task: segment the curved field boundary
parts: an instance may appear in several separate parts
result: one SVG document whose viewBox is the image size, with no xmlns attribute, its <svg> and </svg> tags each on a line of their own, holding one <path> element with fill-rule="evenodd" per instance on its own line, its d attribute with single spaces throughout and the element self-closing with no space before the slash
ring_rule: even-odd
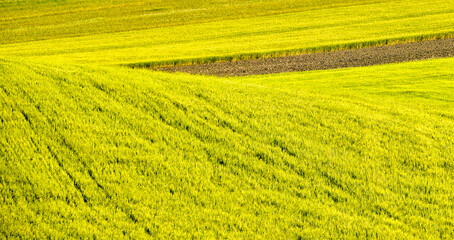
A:
<svg viewBox="0 0 454 240">
<path fill-rule="evenodd" d="M 120 65 L 133 68 L 146 68 L 167 67 L 185 65 L 192 65 L 209 63 L 238 61 L 270 58 L 283 57 L 314 53 L 329 52 L 343 50 L 357 49 L 398 44 L 424 41 L 442 39 L 454 38 L 454 32 L 452 31 L 446 32 L 393 38 L 389 38 L 367 41 L 352 42 L 326 45 L 293 49 L 288 49 L 260 52 L 247 52 L 229 55 L 214 56 L 195 58 L 189 58 L 166 60 L 139 62 L 132 62 Z"/>
<path fill-rule="evenodd" d="M 433 58 L 437 58 L 454 57 L 454 38 L 442 39 L 406 43 L 365 48 L 306 54 L 282 57 L 268 58 L 227 62 L 220 62 L 188 65 L 156 67 L 149 67 L 154 70 L 170 72 L 182 72 L 194 74 L 222 76 L 236 76 L 259 75 L 277 73 L 330 69 L 350 67 L 357 67 L 411 61 Z"/>
</svg>

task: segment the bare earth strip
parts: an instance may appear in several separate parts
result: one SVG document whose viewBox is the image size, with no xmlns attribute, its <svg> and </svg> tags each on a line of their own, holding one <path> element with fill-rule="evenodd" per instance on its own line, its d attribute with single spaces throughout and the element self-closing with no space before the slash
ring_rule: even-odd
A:
<svg viewBox="0 0 454 240">
<path fill-rule="evenodd" d="M 235 76 L 258 75 L 287 72 L 291 72 L 317 70 L 366 66 L 402 62 L 420 60 L 432 58 L 437 58 L 454 57 L 454 38 L 445 39 L 381 46 L 359 49 L 299 55 L 293 56 L 240 61 L 211 63 L 194 65 L 187 65 L 168 67 L 157 67 L 152 69 L 169 72 L 182 72 L 194 74 L 222 76 Z"/>
</svg>

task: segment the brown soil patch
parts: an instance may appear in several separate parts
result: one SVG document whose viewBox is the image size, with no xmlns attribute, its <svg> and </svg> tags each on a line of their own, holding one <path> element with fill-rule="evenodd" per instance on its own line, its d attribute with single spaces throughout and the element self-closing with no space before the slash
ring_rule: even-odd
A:
<svg viewBox="0 0 454 240">
<path fill-rule="evenodd" d="M 434 40 L 382 46 L 351 50 L 345 50 L 329 52 L 297 55 L 293 56 L 229 62 L 224 62 L 168 67 L 163 67 L 151 68 L 155 70 L 170 72 L 182 72 L 194 74 L 222 76 L 235 76 L 258 75 L 287 72 L 292 72 L 316 70 L 366 66 L 402 62 L 420 60 L 432 58 L 437 58 L 454 57 L 454 37 L 448 39 Z"/>
</svg>

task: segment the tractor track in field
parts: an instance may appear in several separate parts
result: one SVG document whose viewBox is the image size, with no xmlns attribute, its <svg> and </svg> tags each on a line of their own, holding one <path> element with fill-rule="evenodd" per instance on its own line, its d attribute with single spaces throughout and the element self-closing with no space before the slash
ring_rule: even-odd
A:
<svg viewBox="0 0 454 240">
<path fill-rule="evenodd" d="M 331 69 L 367 66 L 421 60 L 433 58 L 439 58 L 454 57 L 454 38 L 442 39 L 372 47 L 357 49 L 297 55 L 292 56 L 227 62 L 223 62 L 165 67 L 155 67 L 150 69 L 155 70 L 169 72 L 182 72 L 194 74 L 221 76 L 223 77 L 236 76 L 260 75 L 287 72 L 294 72 Z"/>
</svg>

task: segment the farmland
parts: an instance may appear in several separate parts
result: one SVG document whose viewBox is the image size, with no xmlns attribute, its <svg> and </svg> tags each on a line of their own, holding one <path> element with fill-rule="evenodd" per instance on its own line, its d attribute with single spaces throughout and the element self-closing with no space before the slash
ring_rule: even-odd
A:
<svg viewBox="0 0 454 240">
<path fill-rule="evenodd" d="M 35 29 L 38 35 L 41 31 L 57 38 L 44 41 L 33 41 L 22 44 L 6 38 L 10 44 L 0 45 L 0 55 L 8 55 L 31 58 L 41 61 L 86 64 L 84 63 L 107 65 L 127 64 L 137 66 L 142 66 L 198 62 L 208 62 L 221 60 L 258 58 L 268 56 L 277 56 L 308 52 L 357 47 L 453 36 L 454 30 L 454 1 L 389 1 L 381 3 L 358 4 L 347 7 L 331 8 L 248 18 L 244 18 L 169 27 L 159 27 L 141 30 L 100 34 L 68 38 L 58 38 L 61 34 L 57 32 L 46 32 L 40 28 Z M 14 31 L 19 31 L 23 28 L 15 28 L 13 23 L 4 29 L 5 34 Z M 131 26 L 143 23 L 138 19 Z M 75 29 L 70 25 L 64 28 Z M 112 25 L 103 25 L 105 29 Z M 190 11 L 187 15 L 194 16 Z"/>
<path fill-rule="evenodd" d="M 226 78 L 152 71 L 140 67 L 189 64 L 291 55 L 451 37 L 454 31 L 454 1 L 448 1 L 272 1 L 206 1 L 205 6 L 193 1 L 57 1 L 29 1 L 9 0 L 0 5 L 0 238 L 147 239 L 227 238 L 232 239 L 450 239 L 454 236 L 454 58 L 438 59 L 364 67 Z"/>
<path fill-rule="evenodd" d="M 372 47 L 324 52 L 280 57 L 218 62 L 211 62 L 200 64 L 179 65 L 165 66 L 156 66 L 150 67 L 151 70 L 171 72 L 182 72 L 194 74 L 220 76 L 239 76 L 258 75 L 288 72 L 296 72 L 333 69 L 352 67 L 359 67 L 423 60 L 430 59 L 454 57 L 454 38 L 439 39 Z"/>
</svg>

